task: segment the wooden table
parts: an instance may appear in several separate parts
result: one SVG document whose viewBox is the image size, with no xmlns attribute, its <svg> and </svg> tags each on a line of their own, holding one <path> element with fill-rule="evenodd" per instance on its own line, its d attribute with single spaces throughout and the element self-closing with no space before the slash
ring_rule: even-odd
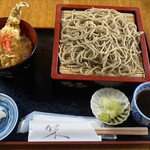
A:
<svg viewBox="0 0 150 150">
<path fill-rule="evenodd" d="M 149 30 L 150 22 L 150 7 L 149 0 L 31 0 L 26 0 L 26 2 L 28 2 L 30 6 L 29 8 L 23 8 L 22 11 L 22 19 L 30 23 L 33 27 L 38 28 L 54 28 L 55 16 L 56 5 L 59 4 L 83 4 L 107 6 L 116 6 L 135 7 L 139 7 L 140 9 L 141 14 L 145 33 L 146 33 L 147 39 L 149 43 L 150 41 L 150 28 Z M 127 149 L 138 150 L 148 150 L 150 149 L 150 145 L 138 144 L 139 143 L 132 145 L 62 145 L 32 145 L 1 145 L 0 148 L 4 150 L 9 149 L 18 149 L 23 150 L 28 149 L 38 149 L 36 150 L 45 149 L 51 149 L 55 150 L 59 149 L 64 150 L 74 150 L 78 149 L 91 150 L 89 149 L 98 150 L 102 149 L 109 150 L 123 150 Z M 6 17 L 9 15 L 10 11 L 15 4 L 21 1 L 19 0 L 0 0 L 0 17 Z"/>
<path fill-rule="evenodd" d="M 23 8 L 22 11 L 22 19 L 30 23 L 33 27 L 40 28 L 54 28 L 55 16 L 56 5 L 59 4 L 80 4 L 84 5 L 84 4 L 88 5 L 92 5 L 111 6 L 116 6 L 135 7 L 139 7 L 140 9 L 141 14 L 144 28 L 144 30 L 147 36 L 148 41 L 150 41 L 150 32 L 149 28 L 150 20 L 150 9 L 149 0 L 31 0 L 27 0 L 25 1 L 29 3 L 29 8 Z M 20 0 L 1 0 L 0 3 L 0 17 L 4 17 L 8 16 L 12 7 L 14 7 L 16 3 L 20 2 Z"/>
</svg>

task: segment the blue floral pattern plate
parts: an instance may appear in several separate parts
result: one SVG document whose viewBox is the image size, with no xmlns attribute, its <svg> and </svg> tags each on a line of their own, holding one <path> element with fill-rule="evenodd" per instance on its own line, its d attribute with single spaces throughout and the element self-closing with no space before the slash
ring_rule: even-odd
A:
<svg viewBox="0 0 150 150">
<path fill-rule="evenodd" d="M 6 114 L 6 117 L 2 118 L 0 121 L 0 140 L 4 139 L 6 137 L 12 132 L 16 125 L 18 118 L 18 108 L 14 100 L 10 97 L 4 94 L 0 93 L 0 106 Z"/>
</svg>

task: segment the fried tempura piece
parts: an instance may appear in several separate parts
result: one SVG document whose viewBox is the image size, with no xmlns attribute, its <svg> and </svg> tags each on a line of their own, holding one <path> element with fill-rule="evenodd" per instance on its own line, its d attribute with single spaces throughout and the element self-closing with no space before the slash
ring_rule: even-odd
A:
<svg viewBox="0 0 150 150">
<path fill-rule="evenodd" d="M 27 6 L 25 7 L 29 7 L 28 3 L 24 2 L 20 2 L 19 4 L 15 4 L 17 5 L 12 9 L 7 21 L 6 26 L 10 27 L 14 27 L 16 30 L 16 28 L 19 29 L 19 27 L 21 16 L 21 8 Z"/>
</svg>

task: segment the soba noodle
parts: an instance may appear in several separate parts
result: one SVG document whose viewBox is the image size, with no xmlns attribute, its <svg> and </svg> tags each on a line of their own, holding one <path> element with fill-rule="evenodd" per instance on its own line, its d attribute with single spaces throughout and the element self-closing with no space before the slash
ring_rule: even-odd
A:
<svg viewBox="0 0 150 150">
<path fill-rule="evenodd" d="M 93 9 L 88 9 L 84 11 L 72 11 L 72 13 L 66 17 L 62 19 L 61 37 L 59 47 L 59 57 L 60 63 L 67 67 L 73 72 L 83 74 L 109 75 L 126 76 L 134 75 L 138 68 L 142 72 L 144 71 L 141 65 L 136 61 L 141 61 L 141 51 L 139 47 L 140 39 L 140 34 L 143 32 L 137 32 L 137 26 L 132 22 L 128 22 L 126 18 L 122 14 L 115 10 L 111 9 L 105 9 L 91 8 Z"/>
</svg>

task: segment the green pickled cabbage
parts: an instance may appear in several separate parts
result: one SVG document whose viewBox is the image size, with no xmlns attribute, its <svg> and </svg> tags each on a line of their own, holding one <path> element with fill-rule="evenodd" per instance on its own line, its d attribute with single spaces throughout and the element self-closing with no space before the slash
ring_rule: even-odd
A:
<svg viewBox="0 0 150 150">
<path fill-rule="evenodd" d="M 111 119 L 110 114 L 109 114 L 106 112 L 102 112 L 102 113 L 98 115 L 98 119 L 102 121 L 103 122 L 109 122 Z"/>
<path fill-rule="evenodd" d="M 113 97 L 108 97 L 110 98 L 105 97 L 101 97 L 98 102 L 98 103 L 100 107 L 101 109 L 102 107 L 102 111 L 98 116 L 99 119 L 104 122 L 108 122 L 112 119 L 113 119 L 118 116 L 121 115 L 124 110 L 124 108 L 122 104 L 116 99 Z"/>
</svg>

